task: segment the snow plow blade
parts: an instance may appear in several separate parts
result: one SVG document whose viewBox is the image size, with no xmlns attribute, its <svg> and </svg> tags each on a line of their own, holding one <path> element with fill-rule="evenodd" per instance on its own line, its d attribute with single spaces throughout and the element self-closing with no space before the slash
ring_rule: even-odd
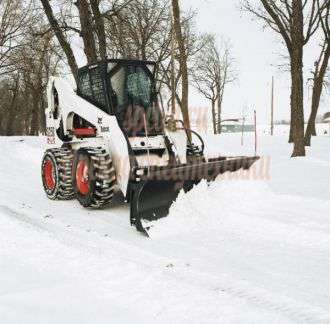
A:
<svg viewBox="0 0 330 324">
<path fill-rule="evenodd" d="M 131 225 L 136 226 L 137 230 L 148 236 L 148 231 L 150 227 L 150 222 L 154 221 L 167 216 L 170 208 L 173 203 L 182 189 L 187 192 L 202 180 L 206 180 L 210 182 L 215 180 L 217 176 L 226 172 L 234 172 L 240 169 L 249 169 L 260 157 L 243 157 L 227 158 L 223 157 L 215 159 L 211 159 L 207 162 L 185 165 L 179 165 L 172 167 L 162 167 L 136 168 L 132 179 L 130 183 L 130 215 Z"/>
</svg>

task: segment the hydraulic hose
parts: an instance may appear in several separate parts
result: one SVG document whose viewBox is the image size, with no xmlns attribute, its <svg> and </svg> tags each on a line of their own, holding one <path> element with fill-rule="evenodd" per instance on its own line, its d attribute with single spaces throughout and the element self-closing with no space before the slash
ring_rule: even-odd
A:
<svg viewBox="0 0 330 324">
<path fill-rule="evenodd" d="M 185 127 L 184 122 L 181 120 L 175 120 L 175 121 L 180 123 L 182 126 L 181 130 L 182 129 L 185 130 L 185 131 L 187 135 L 188 140 L 189 140 L 191 146 L 193 144 L 188 135 L 188 132 L 190 132 L 197 136 L 197 137 L 200 141 L 201 142 L 201 146 L 202 154 L 204 154 L 205 145 L 204 141 L 200 135 L 201 134 L 199 134 L 195 131 L 191 129 Z"/>
</svg>

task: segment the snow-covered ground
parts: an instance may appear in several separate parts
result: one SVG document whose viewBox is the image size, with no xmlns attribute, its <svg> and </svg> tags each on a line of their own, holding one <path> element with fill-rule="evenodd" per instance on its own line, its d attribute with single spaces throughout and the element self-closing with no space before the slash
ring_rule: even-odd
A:
<svg viewBox="0 0 330 324">
<path fill-rule="evenodd" d="M 43 138 L 0 138 L 1 155 L 0 160 L 0 323 L 41 323 L 120 323 L 197 323 L 330 323 L 330 136 L 321 136 L 313 140 L 313 147 L 306 158 L 290 159 L 291 146 L 287 145 L 285 132 L 279 131 L 275 137 L 262 134 L 259 138 L 259 154 L 264 157 L 262 166 L 258 163 L 249 177 L 241 173 L 232 178 L 225 176 L 208 186 L 204 182 L 186 195 L 181 195 L 172 208 L 169 217 L 157 223 L 151 231 L 151 239 L 146 239 L 129 226 L 129 210 L 119 194 L 108 209 L 100 211 L 84 210 L 76 201 L 56 202 L 47 200 L 41 187 L 40 162 L 45 146 Z M 239 133 L 217 137 L 208 136 L 207 149 L 209 156 L 219 152 L 232 154 L 253 153 L 253 136 L 246 135 L 245 145 L 241 148 Z"/>
</svg>

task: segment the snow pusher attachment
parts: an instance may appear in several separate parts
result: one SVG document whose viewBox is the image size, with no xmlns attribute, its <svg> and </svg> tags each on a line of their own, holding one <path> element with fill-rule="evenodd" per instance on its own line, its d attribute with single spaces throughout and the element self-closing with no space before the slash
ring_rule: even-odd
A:
<svg viewBox="0 0 330 324">
<path fill-rule="evenodd" d="M 206 180 L 210 182 L 215 180 L 217 176 L 226 172 L 234 172 L 240 169 L 248 170 L 260 157 L 237 157 L 233 158 L 219 157 L 221 158 L 211 159 L 207 162 L 201 162 L 189 165 L 181 165 L 170 167 L 138 168 L 134 171 L 135 177 L 131 183 L 130 206 L 130 215 L 131 225 L 135 225 L 138 231 L 148 235 L 148 230 L 151 222 L 167 216 L 170 208 L 181 190 L 185 192 L 189 191 L 202 180 Z"/>
<path fill-rule="evenodd" d="M 51 77 L 47 87 L 48 107 L 46 111 L 47 135 L 47 142 L 51 147 L 45 154 L 42 164 L 42 180 L 47 197 L 51 199 L 69 199 L 75 197 L 84 208 L 101 208 L 110 203 L 116 190 L 120 190 L 131 205 L 131 222 L 138 230 L 147 234 L 147 227 L 144 222 L 158 219 L 167 215 L 171 205 L 181 190 L 188 191 L 202 180 L 212 181 L 220 174 L 241 169 L 248 169 L 259 157 L 221 157 L 213 159 L 207 159 L 204 154 L 204 142 L 200 135 L 190 129 L 186 129 L 184 123 L 172 117 L 165 119 L 161 111 L 157 94 L 155 78 L 156 64 L 148 61 L 120 60 L 104 60 L 78 69 L 77 90 L 73 90 L 69 84 L 60 78 Z M 61 147 L 53 147 L 59 140 L 63 143 Z M 195 141 L 200 144 L 196 145 L 191 138 Z"/>
</svg>

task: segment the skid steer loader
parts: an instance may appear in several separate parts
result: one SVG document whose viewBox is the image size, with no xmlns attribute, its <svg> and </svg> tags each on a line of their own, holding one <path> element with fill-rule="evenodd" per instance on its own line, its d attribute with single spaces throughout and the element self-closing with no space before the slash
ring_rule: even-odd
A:
<svg viewBox="0 0 330 324">
<path fill-rule="evenodd" d="M 78 72 L 76 92 L 64 79 L 51 77 L 47 87 L 48 106 L 46 110 L 47 140 L 50 147 L 44 154 L 41 167 L 43 187 L 48 198 L 55 200 L 77 198 L 81 205 L 87 208 L 100 208 L 110 203 L 116 190 L 121 190 L 126 202 L 130 202 L 130 222 L 140 231 L 147 234 L 148 222 L 156 220 L 167 215 L 170 207 L 181 190 L 187 191 L 204 179 L 212 181 L 220 174 L 228 171 L 232 172 L 242 168 L 247 169 L 257 160 L 258 156 L 244 157 L 231 157 L 221 156 L 217 158 L 207 159 L 204 155 L 204 142 L 200 135 L 184 127 L 182 122 L 172 117 L 165 119 L 158 105 L 154 75 L 156 66 L 154 62 L 126 60 L 108 60 L 80 68 Z M 194 141 L 190 139 L 189 134 L 193 134 Z"/>
</svg>

